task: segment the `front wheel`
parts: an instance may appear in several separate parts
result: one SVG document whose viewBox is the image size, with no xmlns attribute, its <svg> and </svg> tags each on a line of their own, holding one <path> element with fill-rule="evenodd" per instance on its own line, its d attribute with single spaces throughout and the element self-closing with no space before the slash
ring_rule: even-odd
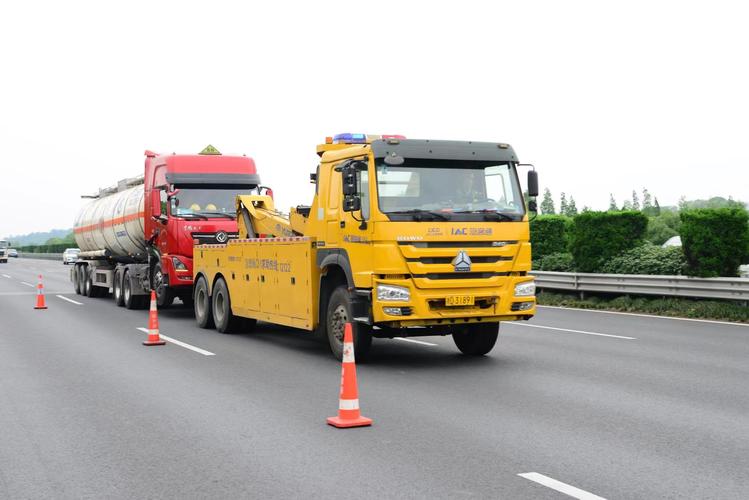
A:
<svg viewBox="0 0 749 500">
<path fill-rule="evenodd" d="M 213 328 L 214 324 L 212 310 L 211 298 L 208 292 L 207 280 L 202 276 L 200 276 L 195 284 L 194 301 L 194 308 L 195 316 L 198 326 L 205 329 Z"/>
<path fill-rule="evenodd" d="M 365 360 L 370 350 L 372 342 L 371 329 L 368 325 L 353 322 L 353 307 L 349 292 L 346 286 L 339 286 L 334 290 L 329 299 L 326 316 L 326 331 L 331 351 L 336 359 L 341 360 L 343 353 L 343 347 L 344 331 L 346 323 L 351 323 L 353 336 L 355 359 Z"/>
<path fill-rule="evenodd" d="M 490 352 L 494 346 L 497 340 L 499 331 L 499 322 L 492 322 L 490 323 L 481 323 L 466 325 L 462 327 L 452 335 L 456 345 L 461 352 L 468 355 L 479 356 L 484 355 Z"/>
<path fill-rule="evenodd" d="M 157 304 L 160 309 L 167 308 L 172 304 L 175 297 L 174 291 L 165 283 L 164 276 L 160 262 L 157 262 L 154 267 L 153 278 L 153 288 L 156 292 L 157 298 Z"/>
</svg>

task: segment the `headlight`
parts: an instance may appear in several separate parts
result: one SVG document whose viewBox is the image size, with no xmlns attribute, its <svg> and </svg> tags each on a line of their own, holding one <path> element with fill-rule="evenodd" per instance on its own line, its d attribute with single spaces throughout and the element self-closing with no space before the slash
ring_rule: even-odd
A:
<svg viewBox="0 0 749 500">
<path fill-rule="evenodd" d="M 176 257 L 172 257 L 173 266 L 176 271 L 186 271 L 188 270 L 184 263 Z"/>
<path fill-rule="evenodd" d="M 526 282 L 520 283 L 516 285 L 514 291 L 514 295 L 517 297 L 534 296 L 536 290 L 535 281 L 528 281 Z"/>
<path fill-rule="evenodd" d="M 378 301 L 401 301 L 406 302 L 410 300 L 410 292 L 408 288 L 391 285 L 377 285 L 377 297 Z"/>
</svg>

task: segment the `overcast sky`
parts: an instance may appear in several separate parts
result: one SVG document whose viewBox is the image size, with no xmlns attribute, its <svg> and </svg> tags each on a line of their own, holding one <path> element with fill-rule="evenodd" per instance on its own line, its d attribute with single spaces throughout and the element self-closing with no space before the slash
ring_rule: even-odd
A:
<svg viewBox="0 0 749 500">
<path fill-rule="evenodd" d="M 0 24 L 0 235 L 71 227 L 84 194 L 142 172 L 144 151 L 196 153 L 210 142 L 224 153 L 254 156 L 263 182 L 273 187 L 280 207 L 312 202 L 308 175 L 316 166 L 315 145 L 337 132 L 398 133 L 414 138 L 502 141 L 513 145 L 521 161 L 535 163 L 543 187 L 573 195 L 578 205 L 606 209 L 611 191 L 619 202 L 646 186 L 662 205 L 674 205 L 683 194 L 690 199 L 720 195 L 749 201 L 749 30 L 743 2 L 439 2 L 257 2 L 149 2 L 4 2 Z"/>
</svg>

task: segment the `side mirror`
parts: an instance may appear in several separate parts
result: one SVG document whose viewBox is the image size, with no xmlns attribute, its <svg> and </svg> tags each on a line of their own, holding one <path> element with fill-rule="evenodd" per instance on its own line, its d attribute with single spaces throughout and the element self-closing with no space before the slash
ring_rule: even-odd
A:
<svg viewBox="0 0 749 500">
<path fill-rule="evenodd" d="M 151 191 L 151 216 L 158 219 L 161 215 L 161 190 L 155 189 Z"/>
<path fill-rule="evenodd" d="M 357 194 L 357 171 L 353 164 L 347 164 L 342 169 L 342 191 L 344 196 L 351 196 Z"/>
<path fill-rule="evenodd" d="M 535 170 L 529 170 L 527 178 L 527 189 L 529 197 L 537 197 L 539 194 L 538 175 Z"/>
<path fill-rule="evenodd" d="M 361 200 L 358 196 L 354 195 L 348 195 L 344 197 L 343 206 L 343 210 L 346 212 L 355 212 L 361 210 Z"/>
</svg>

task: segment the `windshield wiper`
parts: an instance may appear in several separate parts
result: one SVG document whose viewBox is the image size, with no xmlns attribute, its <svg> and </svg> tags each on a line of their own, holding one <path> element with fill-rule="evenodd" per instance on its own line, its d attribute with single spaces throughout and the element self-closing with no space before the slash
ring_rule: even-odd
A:
<svg viewBox="0 0 749 500">
<path fill-rule="evenodd" d="M 391 214 L 409 214 L 413 215 L 414 220 L 419 221 L 423 220 L 422 217 L 423 215 L 431 216 L 433 221 L 436 218 L 445 221 L 449 221 L 450 217 L 444 213 L 433 211 L 418 209 L 411 209 L 402 211 L 388 212 Z"/>
<path fill-rule="evenodd" d="M 234 214 L 218 212 L 200 212 L 200 215 L 213 215 L 230 218 L 233 219 L 231 220 L 236 219 L 236 215 Z"/>
<path fill-rule="evenodd" d="M 201 220 L 206 220 L 210 219 L 206 216 L 201 214 L 191 213 L 186 213 L 182 214 L 176 214 L 172 216 L 180 218 L 182 217 L 186 218 L 190 218 L 192 217 Z"/>
<path fill-rule="evenodd" d="M 486 210 L 469 210 L 467 211 L 458 211 L 452 213 L 478 213 L 483 214 L 484 220 L 489 221 L 515 221 L 515 218 L 503 213 L 491 210 L 492 211 Z"/>
</svg>

